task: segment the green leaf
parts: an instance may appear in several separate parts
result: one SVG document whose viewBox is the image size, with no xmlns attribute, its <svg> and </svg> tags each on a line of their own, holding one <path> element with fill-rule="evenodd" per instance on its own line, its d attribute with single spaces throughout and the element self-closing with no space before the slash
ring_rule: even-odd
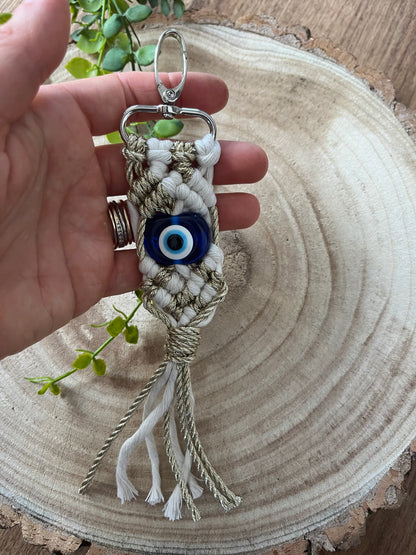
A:
<svg viewBox="0 0 416 555">
<path fill-rule="evenodd" d="M 123 141 L 119 132 L 120 131 L 114 131 L 114 132 L 107 134 L 106 137 L 110 144 L 119 144 L 123 143 Z"/>
<path fill-rule="evenodd" d="M 77 43 L 77 47 L 83 51 L 91 54 L 99 52 L 105 43 L 105 38 L 98 30 L 88 29 L 84 29 L 81 34 L 81 36 Z"/>
<path fill-rule="evenodd" d="M 102 359 L 93 359 L 92 366 L 93 366 L 93 370 L 97 376 L 102 376 L 105 374 L 106 370 L 106 364 L 104 360 Z"/>
<path fill-rule="evenodd" d="M 130 48 L 130 44 L 129 39 L 127 34 L 123 32 L 120 32 L 113 38 L 110 41 L 111 46 L 116 48 L 120 48 L 128 52 Z"/>
<path fill-rule="evenodd" d="M 111 71 L 118 71 L 124 68 L 129 59 L 129 54 L 124 50 L 120 48 L 111 48 L 106 54 L 103 60 L 102 66 L 104 70 Z"/>
<path fill-rule="evenodd" d="M 185 8 L 184 4 L 182 0 L 174 0 L 173 5 L 173 9 L 175 16 L 179 19 L 182 17 L 185 10 Z"/>
<path fill-rule="evenodd" d="M 85 29 L 81 27 L 81 28 L 76 29 L 71 35 L 71 39 L 75 42 L 78 42 L 81 37 L 84 30 Z"/>
<path fill-rule="evenodd" d="M 54 378 L 43 376 L 41 377 L 32 377 L 34 378 L 27 377 L 23 378 L 32 383 L 39 384 L 44 384 L 45 382 L 49 382 Z"/>
<path fill-rule="evenodd" d="M 159 1 L 160 0 L 149 0 L 149 3 L 152 9 L 153 9 L 158 6 Z"/>
<path fill-rule="evenodd" d="M 142 301 L 142 299 L 143 291 L 139 289 L 137 290 L 135 290 L 134 293 L 137 298 L 141 303 Z"/>
<path fill-rule="evenodd" d="M 68 62 L 65 67 L 74 78 L 80 79 L 85 78 L 90 76 L 90 72 L 93 67 L 92 63 L 88 60 L 79 57 L 75 57 Z"/>
<path fill-rule="evenodd" d="M 155 123 L 153 131 L 156 137 L 161 138 L 166 138 L 171 137 L 179 133 L 182 129 L 184 125 L 183 122 L 177 119 L 173 119 L 171 120 L 160 120 Z"/>
<path fill-rule="evenodd" d="M 88 353 L 82 353 L 75 359 L 72 365 L 72 367 L 78 370 L 84 369 L 88 367 L 90 364 L 92 359 L 92 355 Z"/>
<path fill-rule="evenodd" d="M 110 38 L 115 36 L 119 32 L 123 25 L 123 18 L 118 14 L 112 14 L 105 22 L 103 26 L 103 34 L 106 38 Z"/>
<path fill-rule="evenodd" d="M 78 0 L 79 4 L 84 11 L 89 12 L 95 12 L 99 10 L 102 5 L 102 0 Z"/>
<path fill-rule="evenodd" d="M 45 384 L 40 390 L 37 391 L 38 395 L 42 395 L 49 389 L 50 385 L 50 383 Z"/>
<path fill-rule="evenodd" d="M 58 395 L 59 395 L 61 391 L 59 386 L 54 383 L 50 384 L 49 388 L 52 393 L 57 396 Z"/>
<path fill-rule="evenodd" d="M 153 63 L 156 47 L 153 43 L 142 47 L 138 49 L 135 53 L 136 58 L 139 65 L 143 66 L 147 66 Z"/>
<path fill-rule="evenodd" d="M 9 21 L 12 16 L 12 14 L 7 12 L 2 12 L 4 13 L 0 13 L 0 25 L 4 24 L 8 21 Z"/>
<path fill-rule="evenodd" d="M 142 21 L 146 19 L 151 15 L 152 11 L 148 6 L 138 5 L 129 8 L 124 14 L 127 18 L 129 22 L 138 22 Z"/>
<path fill-rule="evenodd" d="M 123 13 L 129 8 L 129 4 L 124 0 L 113 0 L 113 3 L 116 4 Z"/>
<path fill-rule="evenodd" d="M 133 344 L 137 344 L 139 334 L 137 326 L 133 325 L 129 326 L 129 325 L 125 328 L 124 332 L 124 336 L 127 343 Z"/>
<path fill-rule="evenodd" d="M 109 334 L 113 337 L 115 337 L 120 334 L 123 330 L 125 326 L 125 321 L 121 316 L 117 316 L 116 318 L 111 321 L 107 328 L 106 328 Z"/>
<path fill-rule="evenodd" d="M 170 6 L 167 0 L 161 0 L 161 9 L 162 13 L 166 16 L 169 16 L 170 12 Z"/>
<path fill-rule="evenodd" d="M 82 22 L 86 25 L 90 25 L 99 19 L 99 16 L 96 14 L 88 14 L 82 17 Z"/>
</svg>

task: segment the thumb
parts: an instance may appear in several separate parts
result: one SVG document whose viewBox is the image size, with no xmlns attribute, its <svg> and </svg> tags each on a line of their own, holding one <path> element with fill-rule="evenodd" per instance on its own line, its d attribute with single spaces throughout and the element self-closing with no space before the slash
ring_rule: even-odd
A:
<svg viewBox="0 0 416 555">
<path fill-rule="evenodd" d="M 5 24 L 0 26 L 0 81 L 2 85 L 2 91 L 0 97 L 0 121 L 6 121 L 11 122 L 18 118 L 28 107 L 35 96 L 39 87 L 58 65 L 63 57 L 68 42 L 70 18 L 67 0 L 25 0 L 14 12 L 10 20 Z"/>
</svg>

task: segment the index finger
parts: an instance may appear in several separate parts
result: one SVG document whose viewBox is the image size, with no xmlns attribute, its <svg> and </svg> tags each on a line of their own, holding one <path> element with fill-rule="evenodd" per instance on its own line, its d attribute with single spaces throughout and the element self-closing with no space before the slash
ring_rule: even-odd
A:
<svg viewBox="0 0 416 555">
<path fill-rule="evenodd" d="M 128 107 L 136 104 L 147 105 L 161 104 L 161 99 L 157 90 L 153 73 L 147 72 L 125 72 L 52 85 L 55 94 L 61 90 L 63 94 L 70 94 L 86 117 L 89 122 L 92 135 L 103 135 L 111 132 L 119 127 L 122 114 Z M 210 114 L 220 110 L 226 105 L 228 98 L 228 89 L 222 80 L 210 74 L 196 73 L 188 73 L 186 84 L 176 105 L 202 109 Z M 160 75 L 167 87 L 174 87 L 181 81 L 181 73 L 170 73 Z M 144 119 L 151 119 L 151 114 L 145 114 Z"/>
</svg>

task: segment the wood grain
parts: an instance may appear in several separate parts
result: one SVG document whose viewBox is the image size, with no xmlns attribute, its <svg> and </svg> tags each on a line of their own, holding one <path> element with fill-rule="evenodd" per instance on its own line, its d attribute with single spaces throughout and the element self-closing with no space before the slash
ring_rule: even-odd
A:
<svg viewBox="0 0 416 555">
<path fill-rule="evenodd" d="M 328 17 L 335 17 L 335 13 L 339 18 L 343 13 L 344 17 L 346 14 L 344 13 L 346 8 L 344 7 L 343 9 L 339 8 L 337 3 L 330 3 L 329 2 L 327 6 L 323 6 L 321 2 L 319 6 L 323 11 L 322 13 L 325 12 L 325 17 L 320 17 L 320 21 L 323 25 L 325 22 L 325 18 L 327 15 L 326 7 L 330 12 L 330 13 Z M 350 14 L 351 18 L 355 17 L 359 17 L 361 13 L 361 15 L 368 15 L 366 11 L 366 7 L 365 6 L 359 7 L 357 1 L 356 5 L 357 4 L 355 12 Z M 372 15 L 373 17 L 377 16 L 378 20 L 379 21 L 383 19 L 384 18 L 382 17 L 387 18 L 387 12 L 380 10 L 379 11 L 375 10 L 376 14 L 374 16 L 374 10 L 371 10 Z M 396 51 L 398 49 L 395 49 L 393 53 L 392 53 L 391 49 L 388 53 L 388 57 L 385 51 L 383 54 L 384 58 L 381 59 L 384 60 L 390 60 L 394 57 L 393 54 L 397 54 L 398 55 Z M 408 47 L 405 54 L 401 53 L 403 54 L 405 59 L 409 48 L 411 52 L 412 44 L 414 48 L 414 46 L 413 42 L 409 38 L 409 41 L 407 41 Z M 395 71 L 391 74 L 393 77 L 400 74 L 401 70 L 398 66 L 394 67 L 393 65 L 393 70 Z M 233 9 L 237 11 L 237 4 L 234 2 L 230 2 L 230 4 L 229 8 L 232 12 Z M 213 7 L 214 8 L 219 6 L 214 4 L 219 4 L 214 2 L 210 3 L 211 2 L 206 2 L 204 6 Z M 336 41 L 340 43 L 340 37 L 342 42 L 344 35 L 340 32 Z M 285 11 L 284 6 L 282 9 L 282 17 L 287 16 L 289 12 L 289 11 Z M 240 16 L 242 12 L 242 7 L 241 7 L 243 3 L 238 3 L 238 8 Z M 397 29 L 397 24 L 400 28 L 401 23 L 401 19 L 400 21 L 396 19 L 395 29 Z M 294 3 L 285 3 L 286 5 L 286 9 L 288 10 L 291 4 L 293 8 Z M 305 13 L 309 15 L 310 4 L 305 12 L 304 10 L 303 14 L 305 15 Z M 412 103 L 413 101 L 414 103 L 413 95 L 410 99 L 409 103 L 413 108 Z M 253 10 L 254 3 L 250 2 L 250 7 L 252 12 Z M 345 33 L 348 26 L 348 24 L 344 24 L 343 27 L 345 27 L 344 32 Z M 406 10 L 410 5 L 410 3 L 405 3 L 405 2 L 402 4 L 406 4 Z M 270 4 L 268 1 L 267 6 L 268 4 L 268 10 L 266 11 L 270 11 Z M 370 64 L 375 66 L 380 69 L 380 66 L 376 64 Z M 293 23 L 293 20 L 287 22 L 288 25 Z M 348 49 L 354 53 L 354 48 L 350 48 Z M 249 11 L 247 6 L 244 5 L 243 8 L 247 8 L 247 12 Z M 370 16 L 370 22 L 374 22 L 374 18 L 373 20 Z M 409 15 L 409 12 L 405 10 L 405 14 Z M 298 11 L 300 14 L 300 7 L 298 7 Z M 369 11 L 374 6 L 370 6 Z M 312 27 L 311 23 L 308 23 L 309 26 Z M 391 31 L 391 27 L 388 27 L 389 31 Z M 256 11 L 262 10 L 260 5 L 259 10 Z M 381 551 L 377 551 L 377 553 L 382 553 Z M 388 551 L 387 551 L 384 553 L 392 553 Z M 257 4 L 261 5 L 261 1 Z M 351 10 L 351 2 L 349 5 Z M 302 5 L 302 9 L 306 6 Z M 314 9 L 316 10 L 317 8 L 315 5 Z M 404 96 L 400 99 L 404 100 Z M 401 551 L 401 553 L 406 553 L 403 551 Z M 348 21 L 348 18 L 345 20 L 344 21 Z M 296 9 L 295 11 L 292 13 L 296 13 Z M 358 54 L 358 58 L 360 59 L 360 57 Z M 360 60 L 361 63 L 364 60 Z M 372 551 L 368 551 L 369 554 Z M 221 7 L 224 8 L 223 4 Z M 333 32 L 332 28 L 330 31 Z M 383 6 L 385 5 L 382 2 Z M 325 34 L 329 34 L 331 33 L 327 33 Z M 366 37 L 367 39 L 368 41 L 368 37 Z M 404 87 L 403 92 L 405 89 Z M 395 6 L 397 6 L 396 3 Z M 411 551 L 408 552 L 411 553 Z M 212 4 L 211 6 L 209 5 Z M 398 89 L 400 88 L 399 86 Z M 411 88 L 410 86 L 409 89 Z"/>
</svg>

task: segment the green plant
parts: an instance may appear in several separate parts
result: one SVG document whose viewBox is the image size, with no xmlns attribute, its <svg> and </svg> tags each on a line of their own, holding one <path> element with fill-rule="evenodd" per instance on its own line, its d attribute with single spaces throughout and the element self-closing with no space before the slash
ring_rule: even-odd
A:
<svg viewBox="0 0 416 555">
<path fill-rule="evenodd" d="M 136 325 L 130 323 L 142 303 L 140 291 L 136 291 L 136 305 L 128 315 L 123 312 L 114 306 L 113 307 L 118 314 L 115 318 L 108 322 L 101 324 L 90 324 L 94 328 L 100 328 L 105 327 L 109 336 L 97 349 L 93 351 L 85 349 L 76 349 L 77 355 L 72 364 L 72 369 L 54 378 L 49 376 L 31 377 L 24 378 L 31 382 L 42 386 L 38 391 L 39 396 L 43 394 L 48 390 L 55 395 L 59 395 L 62 391 L 57 384 L 67 377 L 80 370 L 83 370 L 90 366 L 97 375 L 101 376 L 105 374 L 107 365 L 103 358 L 98 357 L 106 347 L 118 337 L 124 337 L 125 341 L 130 344 L 137 344 L 139 335 L 138 329 Z"/>
<path fill-rule="evenodd" d="M 172 11 L 178 19 L 183 15 L 185 8 L 182 0 L 137 0 L 132 6 L 132 0 L 69 0 L 72 20 L 74 29 L 71 35 L 72 40 L 81 51 L 96 59 L 92 61 L 83 57 L 74 57 L 64 66 L 76 78 L 85 78 L 123 70 L 129 63 L 133 71 L 152 64 L 154 60 L 156 45 L 152 44 L 142 45 L 134 25 L 145 20 L 158 8 L 167 17 Z M 164 138 L 173 136 L 180 132 L 184 124 L 178 120 L 171 121 L 161 120 L 156 123 L 150 122 L 144 122 L 145 138 L 155 137 Z M 122 142 L 117 131 L 107 136 L 111 143 L 118 143 Z M 138 134 L 139 128 L 135 126 L 129 126 L 128 131 Z"/>
</svg>

